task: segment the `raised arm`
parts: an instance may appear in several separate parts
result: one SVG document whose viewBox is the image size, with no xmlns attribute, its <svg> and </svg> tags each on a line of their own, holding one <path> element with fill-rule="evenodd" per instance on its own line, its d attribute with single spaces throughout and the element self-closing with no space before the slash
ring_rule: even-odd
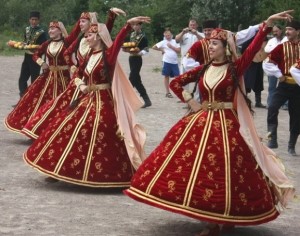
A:
<svg viewBox="0 0 300 236">
<path fill-rule="evenodd" d="M 114 7 L 109 10 L 106 23 L 105 23 L 107 28 L 110 34 L 112 30 L 114 25 L 115 20 L 118 15 L 121 15 L 126 16 L 126 13 L 122 10 L 118 8 L 116 8 Z"/>
<path fill-rule="evenodd" d="M 237 68 L 237 72 L 238 76 L 242 76 L 247 68 L 249 66 L 255 55 L 260 49 L 263 43 L 265 38 L 269 32 L 271 32 L 274 20 L 289 20 L 289 22 L 292 18 L 293 17 L 289 14 L 293 12 L 293 10 L 289 10 L 287 11 L 281 12 L 270 16 L 261 26 L 259 31 L 252 42 L 243 54 L 241 58 L 239 58 L 236 62 Z"/>
<path fill-rule="evenodd" d="M 79 19 L 73 28 L 70 34 L 65 38 L 65 42 L 66 46 L 67 47 L 72 44 L 72 42 L 76 40 L 81 31 L 80 26 L 80 22 Z"/>
<path fill-rule="evenodd" d="M 126 25 L 123 27 L 116 37 L 113 44 L 109 49 L 109 52 L 107 56 L 107 60 L 109 64 L 115 64 L 115 62 L 116 60 L 122 45 L 127 35 L 130 31 L 132 29 L 131 25 L 134 24 L 142 22 L 145 23 L 150 23 L 151 18 L 143 16 L 137 16 L 139 17 L 135 17 L 128 20 L 127 21 Z"/>
</svg>

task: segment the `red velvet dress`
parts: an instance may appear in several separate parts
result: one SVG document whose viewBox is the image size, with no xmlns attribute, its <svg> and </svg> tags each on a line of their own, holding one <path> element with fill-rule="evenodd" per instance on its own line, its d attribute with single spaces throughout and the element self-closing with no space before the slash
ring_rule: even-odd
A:
<svg viewBox="0 0 300 236">
<path fill-rule="evenodd" d="M 65 109 L 67 109 L 72 101 L 81 98 L 82 94 L 76 87 L 74 80 L 76 76 L 76 73 L 74 73 L 73 77 L 65 90 L 59 96 L 43 105 L 37 112 L 34 116 L 31 117 L 22 130 L 22 132 L 31 138 L 35 139 L 47 128 L 48 124 L 58 117 L 59 113 Z M 90 53 L 90 49 L 85 37 L 80 37 L 75 40 L 67 49 L 64 53 L 65 60 L 71 68 L 74 64 L 71 58 L 73 53 L 75 53 L 78 64 L 77 67 L 83 63 L 86 56 Z M 111 32 L 116 16 L 113 12 L 110 12 L 106 24 L 109 32 Z"/>
<path fill-rule="evenodd" d="M 11 130 L 20 133 L 23 128 L 30 118 L 36 114 L 40 107 L 51 100 L 56 97 L 66 89 L 70 79 L 69 67 L 64 59 L 63 54 L 66 49 L 77 37 L 80 31 L 79 23 L 77 23 L 71 34 L 67 38 L 56 41 L 54 40 L 44 42 L 39 48 L 36 53 L 33 54 L 33 60 L 37 62 L 42 58 L 44 53 L 46 56 L 49 69 L 39 76 L 28 88 L 17 104 L 13 111 L 6 117 L 5 122 L 6 127 Z"/>
<path fill-rule="evenodd" d="M 118 134 L 118 129 L 112 96 L 112 92 L 104 72 L 104 64 L 102 51 L 96 51 L 89 57 L 88 62 L 83 74 L 88 85 L 97 88 L 84 95 L 81 99 L 79 104 L 72 110 L 65 110 L 60 113 L 58 117 L 49 124 L 47 129 L 39 136 L 24 154 L 24 158 L 27 163 L 45 174 L 60 180 L 80 185 L 95 187 L 120 187 L 129 186 L 134 170 L 129 159 L 124 142 Z M 128 25 L 120 31 L 112 46 L 105 53 L 107 65 L 112 79 L 112 76 L 119 51 L 126 35 L 132 28 Z"/>
<path fill-rule="evenodd" d="M 228 109 L 204 110 L 185 116 L 172 127 L 159 145 L 141 165 L 132 179 L 131 187 L 124 192 L 134 199 L 154 206 L 201 220 L 224 224 L 224 223 L 242 225 L 260 224 L 275 219 L 279 214 L 275 207 L 274 195 L 266 178 L 258 166 L 253 154 L 239 132 L 239 123 L 236 109 Z M 205 71 L 199 82 L 199 88 L 204 101 L 228 102 L 233 103 L 236 88 L 231 75 L 231 67 L 228 62 L 221 64 L 212 63 Z M 237 76 L 241 76 L 259 48 L 269 30 L 259 32 L 254 41 L 240 59 L 233 63 L 237 70 Z M 176 95 L 183 100 L 182 93 L 182 87 L 190 82 L 196 82 L 198 72 L 203 65 L 178 77 L 172 81 L 170 86 Z"/>
</svg>

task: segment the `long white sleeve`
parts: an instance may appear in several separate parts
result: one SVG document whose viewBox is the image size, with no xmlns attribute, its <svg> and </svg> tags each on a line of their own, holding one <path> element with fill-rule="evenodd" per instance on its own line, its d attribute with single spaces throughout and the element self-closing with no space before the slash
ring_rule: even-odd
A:
<svg viewBox="0 0 300 236">
<path fill-rule="evenodd" d="M 143 56 L 149 53 L 149 51 L 145 50 L 141 50 L 138 54 L 141 56 Z"/>
<path fill-rule="evenodd" d="M 274 76 L 278 78 L 282 76 L 283 75 L 281 71 L 278 66 L 273 63 L 264 61 L 262 64 L 263 69 L 264 71 L 267 75 L 268 76 Z"/>
<path fill-rule="evenodd" d="M 199 62 L 195 61 L 193 58 L 184 56 L 182 59 L 182 65 L 186 72 L 187 71 L 188 71 L 200 65 Z"/>
<path fill-rule="evenodd" d="M 294 66 L 293 65 L 290 69 L 290 72 L 292 76 L 295 80 L 300 87 L 300 69 L 299 69 Z"/>
<path fill-rule="evenodd" d="M 259 29 L 259 24 L 256 25 L 252 26 L 249 26 L 247 29 L 243 30 L 237 32 L 235 37 L 236 39 L 236 45 L 238 46 L 242 45 L 242 44 L 250 39 L 255 36 L 256 33 Z"/>
</svg>

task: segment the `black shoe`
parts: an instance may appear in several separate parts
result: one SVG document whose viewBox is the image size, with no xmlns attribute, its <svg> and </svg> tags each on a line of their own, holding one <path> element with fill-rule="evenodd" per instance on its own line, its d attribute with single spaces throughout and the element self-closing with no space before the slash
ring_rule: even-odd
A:
<svg viewBox="0 0 300 236">
<path fill-rule="evenodd" d="M 16 104 L 12 105 L 12 107 L 14 108 L 18 105 Z"/>
<path fill-rule="evenodd" d="M 297 156 L 296 151 L 295 153 L 295 148 L 288 148 L 288 153 L 292 156 Z"/>
<path fill-rule="evenodd" d="M 261 103 L 256 103 L 255 106 L 257 108 L 266 108 L 266 105 L 264 105 Z"/>
<path fill-rule="evenodd" d="M 274 149 L 278 148 L 278 144 L 277 141 L 269 140 L 267 146 L 272 149 Z"/>
<path fill-rule="evenodd" d="M 152 103 L 150 100 L 146 100 L 144 104 L 141 108 L 144 108 L 149 107 L 153 104 Z"/>
</svg>

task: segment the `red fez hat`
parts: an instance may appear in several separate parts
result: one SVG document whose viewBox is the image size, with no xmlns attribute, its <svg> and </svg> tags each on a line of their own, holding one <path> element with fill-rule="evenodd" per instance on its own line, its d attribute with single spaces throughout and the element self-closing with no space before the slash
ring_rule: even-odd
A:
<svg viewBox="0 0 300 236">
<path fill-rule="evenodd" d="M 54 27 L 60 29 L 60 26 L 58 21 L 53 21 L 49 23 L 49 28 Z"/>
<path fill-rule="evenodd" d="M 98 24 L 96 23 L 92 24 L 91 25 L 88 32 L 91 33 L 98 33 Z"/>
<path fill-rule="evenodd" d="M 228 33 L 227 31 L 220 28 L 217 28 L 213 30 L 211 34 L 210 39 L 216 39 L 218 40 L 227 41 L 227 33 Z"/>
<path fill-rule="evenodd" d="M 91 18 L 89 12 L 82 12 L 80 18 L 81 19 L 86 19 L 90 20 Z"/>
</svg>

